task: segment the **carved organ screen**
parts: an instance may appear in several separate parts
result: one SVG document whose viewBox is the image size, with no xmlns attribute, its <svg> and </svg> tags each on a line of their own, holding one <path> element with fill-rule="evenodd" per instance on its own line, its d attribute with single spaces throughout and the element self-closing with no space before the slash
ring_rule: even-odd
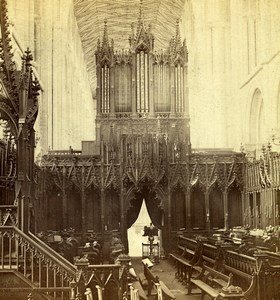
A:
<svg viewBox="0 0 280 300">
<path fill-rule="evenodd" d="M 97 90 L 98 116 L 105 116 L 110 113 L 110 116 L 122 117 L 122 113 L 131 113 L 132 117 L 138 116 L 141 117 L 148 114 L 151 118 L 156 113 L 167 113 L 176 114 L 180 117 L 188 115 L 187 82 L 187 48 L 185 42 L 181 42 L 178 22 L 177 24 L 176 35 L 171 40 L 169 46 L 166 50 L 154 50 L 154 38 L 150 29 L 146 29 L 140 16 L 136 33 L 133 32 L 129 39 L 130 45 L 129 50 L 114 50 L 114 42 L 109 43 L 106 21 L 105 24 L 104 33 L 102 42 L 98 41 L 97 49 L 95 53 L 96 57 L 97 73 Z"/>
</svg>

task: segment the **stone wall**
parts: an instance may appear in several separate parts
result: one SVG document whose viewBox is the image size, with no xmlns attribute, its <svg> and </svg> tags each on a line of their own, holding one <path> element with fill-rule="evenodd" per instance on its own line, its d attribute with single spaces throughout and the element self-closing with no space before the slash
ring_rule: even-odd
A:
<svg viewBox="0 0 280 300">
<path fill-rule="evenodd" d="M 12 31 L 15 57 L 18 66 L 20 66 L 20 58 L 24 50 L 28 47 L 32 50 L 36 74 L 39 78 L 43 89 L 40 99 L 39 116 L 36 125 L 38 139 L 37 154 L 44 154 L 49 149 L 69 149 L 69 145 L 74 149 L 81 149 L 81 140 L 94 140 L 94 120 L 95 116 L 92 95 L 90 87 L 79 34 L 74 13 L 72 1 L 64 0 L 28 0 L 24 1 L 8 0 L 8 7 Z"/>
<path fill-rule="evenodd" d="M 182 33 L 187 39 L 189 54 L 189 69 L 190 91 L 189 95 L 191 123 L 191 139 L 194 147 L 233 147 L 238 150 L 242 142 L 248 151 L 257 149 L 257 155 L 263 143 L 267 143 L 271 138 L 272 133 L 280 136 L 279 100 L 280 66 L 280 21 L 280 3 L 276 0 L 269 1 L 263 0 L 222 0 L 197 1 L 186 1 L 182 20 L 183 28 Z M 259 99 L 252 103 L 256 90 L 260 90 Z"/>
</svg>

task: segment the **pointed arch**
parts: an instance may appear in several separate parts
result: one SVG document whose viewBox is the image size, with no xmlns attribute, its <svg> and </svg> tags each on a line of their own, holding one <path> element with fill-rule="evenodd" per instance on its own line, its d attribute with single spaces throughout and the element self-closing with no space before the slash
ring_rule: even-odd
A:
<svg viewBox="0 0 280 300">
<path fill-rule="evenodd" d="M 265 123 L 264 104 L 263 97 L 261 92 L 259 88 L 256 88 L 254 92 L 252 97 L 250 109 L 249 124 L 249 140 L 251 144 L 257 144 L 261 143 L 265 141 Z"/>
</svg>

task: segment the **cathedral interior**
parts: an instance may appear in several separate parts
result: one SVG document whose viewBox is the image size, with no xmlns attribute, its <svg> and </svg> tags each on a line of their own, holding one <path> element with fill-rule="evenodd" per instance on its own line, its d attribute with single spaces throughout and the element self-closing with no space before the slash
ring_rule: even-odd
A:
<svg viewBox="0 0 280 300">
<path fill-rule="evenodd" d="M 225 299 L 280 300 L 280 12 L 280 2 L 275 0 L 86 0 L 0 0 L 0 299 L 138 300 L 143 299 Z"/>
</svg>

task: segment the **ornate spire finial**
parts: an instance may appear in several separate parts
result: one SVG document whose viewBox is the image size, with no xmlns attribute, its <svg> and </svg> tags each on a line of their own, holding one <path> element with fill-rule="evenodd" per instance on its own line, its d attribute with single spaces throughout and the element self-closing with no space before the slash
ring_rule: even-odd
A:
<svg viewBox="0 0 280 300">
<path fill-rule="evenodd" d="M 104 28 L 103 35 L 102 46 L 103 50 L 106 46 L 110 46 L 108 44 L 108 36 L 107 23 L 107 19 L 105 19 L 104 22 Z"/>
<path fill-rule="evenodd" d="M 181 38 L 180 33 L 179 22 L 179 20 L 180 22 L 179 17 L 176 22 L 176 32 L 174 41 L 175 45 L 174 43 L 175 48 L 174 50 L 176 51 L 178 47 L 181 47 Z"/>
<path fill-rule="evenodd" d="M 138 20 L 138 24 L 140 24 L 138 25 L 143 24 L 143 0 L 140 0 L 139 13 Z"/>
<path fill-rule="evenodd" d="M 176 30 L 175 34 L 170 41 L 169 46 L 169 52 L 172 58 L 174 64 L 184 64 L 188 59 L 187 54 L 188 54 L 185 40 L 183 44 L 182 43 L 180 33 L 179 23 L 180 21 L 181 20 L 177 19 L 176 24 Z"/>
<path fill-rule="evenodd" d="M 132 28 L 132 35 L 130 35 L 129 39 L 130 47 L 131 47 L 133 51 L 139 51 L 139 50 L 147 52 L 152 51 L 154 46 L 154 38 L 151 32 L 151 27 L 149 27 L 147 31 L 144 24 L 143 11 L 143 0 L 140 0 L 139 12 L 137 26 L 136 33 L 134 33 L 133 25 Z"/>
<path fill-rule="evenodd" d="M 109 65 L 111 64 L 114 50 L 113 51 L 114 44 L 113 40 L 109 41 L 108 34 L 107 23 L 107 19 L 105 19 L 104 21 L 103 40 L 102 38 L 101 48 L 100 45 L 100 41 L 98 38 L 97 45 L 97 49 L 95 53 L 98 63 L 102 65 L 106 64 Z"/>
</svg>

